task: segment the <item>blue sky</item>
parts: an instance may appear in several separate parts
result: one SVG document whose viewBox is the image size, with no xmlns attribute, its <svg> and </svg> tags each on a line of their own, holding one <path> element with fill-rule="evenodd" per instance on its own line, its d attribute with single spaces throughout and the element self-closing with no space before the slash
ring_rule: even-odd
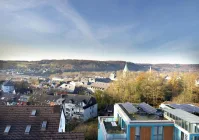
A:
<svg viewBox="0 0 199 140">
<path fill-rule="evenodd" d="M 199 0 L 182 0 L 180 1 L 168 0 L 96 0 L 0 0 L 0 60 L 30 60 L 53 59 L 83 59 L 106 60 L 120 60 L 129 61 L 137 63 L 199 63 L 199 19 L 198 15 L 199 11 Z"/>
</svg>

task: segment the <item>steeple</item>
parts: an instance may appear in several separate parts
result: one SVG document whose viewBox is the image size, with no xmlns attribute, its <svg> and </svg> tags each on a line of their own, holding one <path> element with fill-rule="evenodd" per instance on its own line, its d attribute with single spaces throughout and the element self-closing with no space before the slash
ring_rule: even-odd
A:
<svg viewBox="0 0 199 140">
<path fill-rule="evenodd" d="M 151 74 L 152 70 L 151 65 L 149 71 Z"/>
<path fill-rule="evenodd" d="M 129 70 L 127 64 L 126 62 L 123 72 L 128 72 Z"/>
<path fill-rule="evenodd" d="M 126 76 L 129 70 L 126 62 L 123 72 L 123 77 L 127 77 Z"/>
</svg>

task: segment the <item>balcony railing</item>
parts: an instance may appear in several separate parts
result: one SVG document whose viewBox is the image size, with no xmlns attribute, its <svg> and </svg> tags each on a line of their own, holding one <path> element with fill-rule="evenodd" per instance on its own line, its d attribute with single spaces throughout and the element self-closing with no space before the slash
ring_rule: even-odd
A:
<svg viewBox="0 0 199 140">
<path fill-rule="evenodd" d="M 115 139 L 126 140 L 126 134 L 122 128 L 121 129 L 120 125 L 114 126 L 113 127 L 111 122 L 115 122 L 117 125 L 117 120 L 113 117 L 108 116 L 106 117 L 99 117 L 100 129 L 102 129 L 104 137 L 105 140 L 113 140 Z"/>
</svg>

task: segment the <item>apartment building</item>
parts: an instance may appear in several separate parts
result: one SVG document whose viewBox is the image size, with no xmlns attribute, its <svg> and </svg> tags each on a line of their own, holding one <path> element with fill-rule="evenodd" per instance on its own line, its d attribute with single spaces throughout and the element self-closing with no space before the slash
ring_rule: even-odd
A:
<svg viewBox="0 0 199 140">
<path fill-rule="evenodd" d="M 199 140 L 199 107 L 195 105 L 191 104 L 178 104 L 172 103 L 166 102 L 168 103 L 163 103 L 159 106 L 164 110 L 164 115 L 168 120 L 172 120 L 174 122 L 175 130 L 175 140 L 179 140 L 177 139 L 184 140 Z"/>
<path fill-rule="evenodd" d="M 145 103 L 136 104 L 128 103 L 118 103 L 114 105 L 114 116 L 102 116 L 98 117 L 98 140 L 155 140 L 198 140 L 199 136 L 199 129 L 198 125 L 199 121 L 199 117 L 185 111 L 178 109 L 156 109 Z M 183 128 L 187 131 L 182 131 Z M 179 120 L 178 122 L 175 120 Z"/>
</svg>

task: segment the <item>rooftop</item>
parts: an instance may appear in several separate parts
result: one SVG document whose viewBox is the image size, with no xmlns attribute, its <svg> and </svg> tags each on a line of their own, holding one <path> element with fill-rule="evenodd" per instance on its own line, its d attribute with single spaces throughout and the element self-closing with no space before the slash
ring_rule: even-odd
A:
<svg viewBox="0 0 199 140">
<path fill-rule="evenodd" d="M 84 138 L 84 134 L 82 133 L 58 133 L 59 123 L 61 114 L 60 110 L 60 106 L 53 106 L 55 107 L 49 106 L 0 106 L 0 139 L 7 139 L 14 140 L 25 139 L 29 140 L 44 139 L 56 139 L 54 140 L 63 139 L 70 139 L 74 140 L 79 139 L 83 140 Z M 43 130 L 42 131 L 42 126 L 43 126 L 47 127 Z M 5 134 L 5 129 L 10 132 Z M 47 122 L 45 126 L 44 124 L 45 120 Z M 10 127 L 9 131 L 7 126 L 11 126 Z M 26 134 L 25 132 L 26 129 Z"/>
<path fill-rule="evenodd" d="M 5 86 L 14 86 L 13 82 L 9 80 L 7 81 L 6 81 L 2 84 Z"/>
<path fill-rule="evenodd" d="M 91 96 L 83 95 L 71 94 L 69 94 L 64 97 L 62 98 L 66 99 L 63 101 L 66 103 L 68 103 L 72 101 L 73 104 L 79 104 L 80 102 L 84 102 L 85 104 L 84 108 L 83 106 L 84 109 L 89 107 L 92 106 L 97 103 L 95 98 Z"/>
<path fill-rule="evenodd" d="M 170 106 L 168 107 L 175 109 L 180 109 L 186 111 L 190 113 L 199 113 L 199 107 L 195 106 L 191 104 L 169 104 L 166 106 Z"/>
<path fill-rule="evenodd" d="M 136 120 L 165 120 L 163 116 L 163 112 L 160 110 L 156 110 L 156 112 L 152 113 L 153 114 L 147 112 L 147 111 L 143 109 L 145 108 L 141 108 L 138 106 L 143 104 L 144 103 L 138 104 L 134 104 L 128 103 L 129 108 L 125 107 L 127 106 L 127 103 L 120 103 L 119 105 L 120 107 L 129 118 L 129 119 L 133 121 Z M 150 110 L 152 108 L 151 106 Z M 149 106 L 148 103 L 147 105 Z M 130 110 L 128 109 L 131 108 Z"/>
<path fill-rule="evenodd" d="M 92 83 L 91 86 L 92 87 L 100 88 L 107 89 L 109 87 L 109 83 L 99 82 L 94 82 L 96 83 Z"/>
<path fill-rule="evenodd" d="M 190 123 L 199 123 L 199 117 L 195 115 L 192 114 L 180 109 L 164 109 L 165 111 L 173 115 L 179 117 L 177 118 L 181 118 L 181 119 L 186 121 Z"/>
</svg>

